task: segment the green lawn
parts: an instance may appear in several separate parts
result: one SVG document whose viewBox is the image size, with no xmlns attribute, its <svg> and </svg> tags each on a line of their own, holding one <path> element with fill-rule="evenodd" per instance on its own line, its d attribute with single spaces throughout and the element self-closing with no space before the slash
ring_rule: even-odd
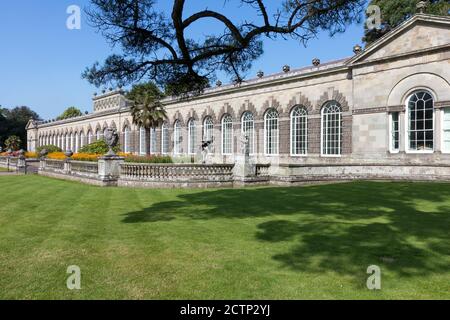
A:
<svg viewBox="0 0 450 320">
<path fill-rule="evenodd" d="M 290 188 L 266 188 L 207 190 L 158 190 L 101 188 L 35 176 L 0 176 L 0 299 L 64 299 L 123 298 L 140 299 L 392 299 L 450 298 L 450 184 L 424 183 L 358 182 Z M 379 265 L 382 273 L 382 290 L 371 291 L 366 288 L 366 270 L 369 265 Z M 66 288 L 66 270 L 69 265 L 78 265 L 82 271 L 81 290 L 72 292 Z"/>
</svg>

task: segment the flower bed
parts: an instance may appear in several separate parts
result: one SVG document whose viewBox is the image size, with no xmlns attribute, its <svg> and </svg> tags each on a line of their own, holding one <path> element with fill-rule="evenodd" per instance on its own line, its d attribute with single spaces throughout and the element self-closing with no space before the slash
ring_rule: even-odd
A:
<svg viewBox="0 0 450 320">
<path fill-rule="evenodd" d="M 127 153 L 118 152 L 118 156 L 125 158 L 125 162 L 134 163 L 173 163 L 171 157 L 167 156 L 154 155 L 144 156 L 138 156 Z M 79 161 L 83 161 L 96 162 L 102 155 L 87 153 L 75 153 L 71 158 L 72 160 Z M 57 160 L 63 160 L 67 158 L 63 152 L 54 152 L 48 154 L 47 157 L 48 159 Z"/>
</svg>

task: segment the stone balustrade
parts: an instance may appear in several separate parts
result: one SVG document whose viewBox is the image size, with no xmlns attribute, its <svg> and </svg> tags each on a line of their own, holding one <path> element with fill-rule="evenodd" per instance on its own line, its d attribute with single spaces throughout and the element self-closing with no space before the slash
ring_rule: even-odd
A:
<svg viewBox="0 0 450 320">
<path fill-rule="evenodd" d="M 150 181 L 161 182 L 165 181 L 172 182 L 230 182 L 233 178 L 233 174 L 232 170 L 234 165 L 226 164 L 213 164 L 209 165 L 195 164 L 152 164 L 130 163 L 125 163 L 121 165 L 121 172 L 120 176 L 121 180 L 138 181 Z"/>
</svg>

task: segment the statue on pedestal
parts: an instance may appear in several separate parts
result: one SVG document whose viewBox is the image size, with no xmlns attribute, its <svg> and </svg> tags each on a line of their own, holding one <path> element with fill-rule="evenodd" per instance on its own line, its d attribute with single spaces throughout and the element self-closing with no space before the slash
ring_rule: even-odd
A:
<svg viewBox="0 0 450 320">
<path fill-rule="evenodd" d="M 249 146 L 250 148 L 249 142 L 249 138 L 247 133 L 242 133 L 239 140 L 241 144 L 241 152 L 245 157 L 249 157 L 250 150 Z"/>
<path fill-rule="evenodd" d="M 113 148 L 117 146 L 119 141 L 119 137 L 116 130 L 115 130 L 111 128 L 107 128 L 105 131 L 104 138 L 109 148 L 109 150 L 106 156 L 116 156 L 116 154 L 113 149 Z"/>
<path fill-rule="evenodd" d="M 212 145 L 213 141 L 214 140 L 210 140 L 206 141 L 202 141 L 201 150 L 202 148 L 202 164 L 206 164 L 208 155 L 210 151 L 209 147 Z"/>
</svg>

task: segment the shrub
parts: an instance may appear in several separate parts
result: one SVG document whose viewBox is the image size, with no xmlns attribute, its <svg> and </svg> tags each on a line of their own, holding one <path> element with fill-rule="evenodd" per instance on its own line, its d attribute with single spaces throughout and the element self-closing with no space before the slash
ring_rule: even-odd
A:
<svg viewBox="0 0 450 320">
<path fill-rule="evenodd" d="M 62 152 L 62 149 L 54 145 L 45 145 L 36 148 L 36 153 L 39 154 L 43 149 L 47 150 L 48 153 Z"/>
<path fill-rule="evenodd" d="M 18 136 L 12 135 L 5 140 L 5 145 L 7 149 L 12 149 L 10 150 L 15 151 L 19 150 L 19 148 L 22 142 L 20 138 Z"/>
<path fill-rule="evenodd" d="M 125 157 L 125 162 L 134 163 L 173 163 L 172 158 L 169 156 L 154 155 L 146 156 L 138 156 L 130 155 Z"/>
<path fill-rule="evenodd" d="M 102 155 L 106 154 L 109 150 L 108 146 L 104 140 L 99 140 L 84 146 L 80 149 L 80 153 L 91 154 Z M 117 146 L 113 148 L 114 152 L 119 152 L 120 150 L 120 146 Z"/>
</svg>

